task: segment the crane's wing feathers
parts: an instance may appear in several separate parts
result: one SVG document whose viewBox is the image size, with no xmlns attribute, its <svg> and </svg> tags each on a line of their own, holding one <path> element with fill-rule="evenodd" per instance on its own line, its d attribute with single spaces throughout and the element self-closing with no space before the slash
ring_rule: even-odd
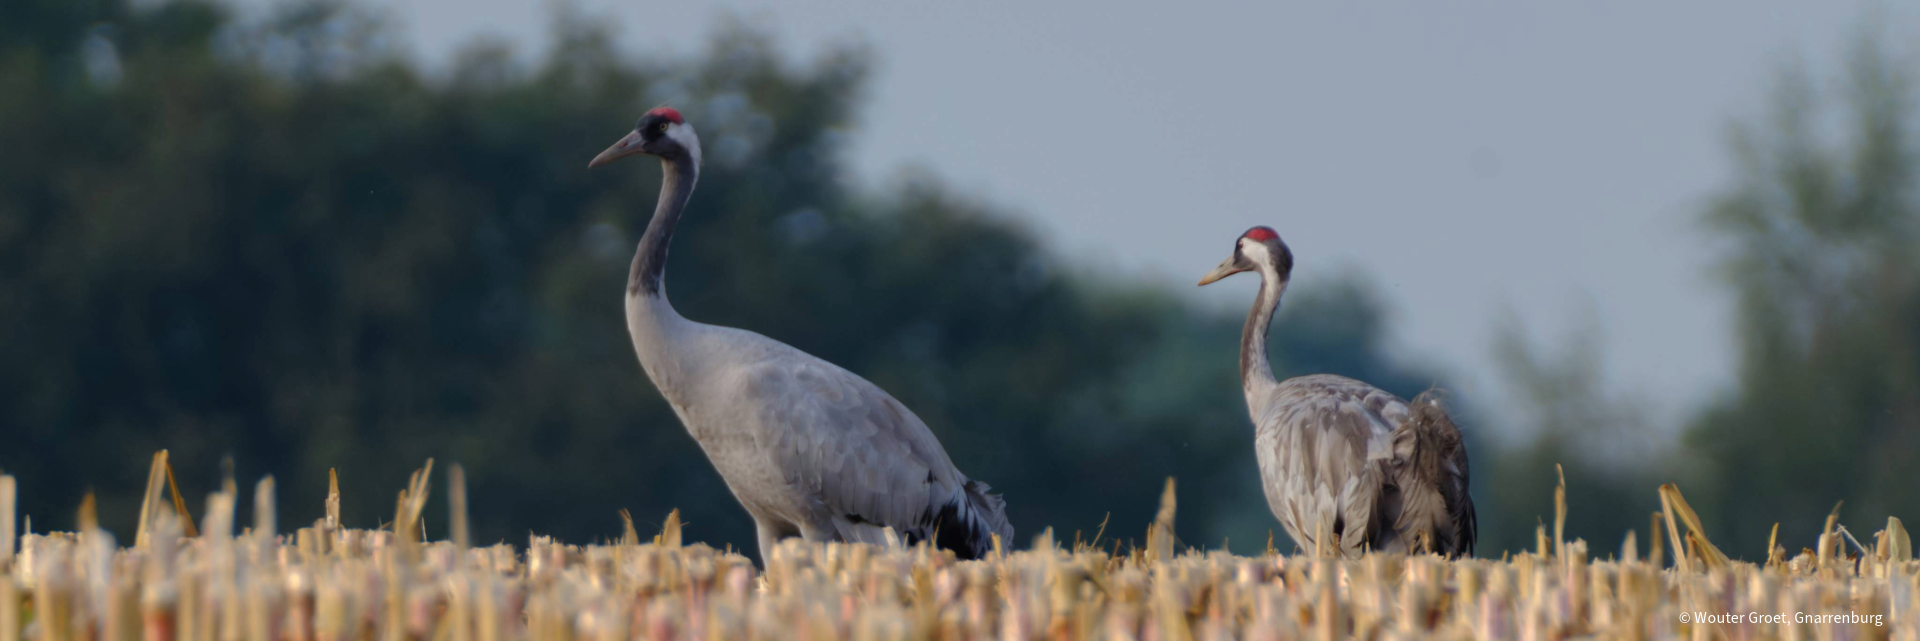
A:
<svg viewBox="0 0 1920 641">
<path fill-rule="evenodd" d="M 967 479 L 955 466 L 926 424 L 890 395 L 868 381 L 844 369 L 796 350 L 790 355 L 761 363 L 748 374 L 747 391 L 770 402 L 759 403 L 762 425 L 778 425 L 778 446 L 772 449 L 773 462 L 788 479 L 810 493 L 830 515 L 840 539 L 880 543 L 884 540 L 883 528 L 891 527 L 912 542 L 938 537 L 937 543 L 967 557 L 978 556 L 991 547 L 991 534 L 1012 537 L 1000 497 L 987 494 L 987 485 Z"/>
<path fill-rule="evenodd" d="M 1267 399 L 1256 437 L 1269 504 L 1288 531 L 1304 548 L 1312 549 L 1318 531 L 1337 534 L 1343 551 L 1351 553 L 1367 547 L 1380 550 L 1388 543 L 1377 534 L 1383 478 L 1377 462 L 1390 455 L 1386 437 L 1409 413 L 1405 402 L 1391 394 L 1355 380 L 1337 376 L 1317 375 L 1291 379 L 1276 386 Z"/>
<path fill-rule="evenodd" d="M 1463 443 L 1452 453 L 1446 494 L 1453 530 L 1452 535 L 1456 554 L 1472 556 L 1477 535 L 1477 519 L 1469 488 L 1469 467 L 1466 450 Z"/>
<path fill-rule="evenodd" d="M 1455 526 L 1453 534 L 1457 555 L 1472 557 L 1477 536 L 1476 512 L 1471 497 L 1467 495 L 1465 481 L 1462 477 L 1459 491 L 1460 500 L 1456 505 L 1460 508 L 1453 515 L 1453 522 Z"/>
</svg>

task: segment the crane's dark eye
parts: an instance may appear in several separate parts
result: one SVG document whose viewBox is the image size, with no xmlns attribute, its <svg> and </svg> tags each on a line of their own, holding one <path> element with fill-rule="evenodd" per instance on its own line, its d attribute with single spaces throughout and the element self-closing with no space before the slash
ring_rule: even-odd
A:
<svg viewBox="0 0 1920 641">
<path fill-rule="evenodd" d="M 669 128 L 670 124 L 669 122 L 661 122 L 658 127 L 658 131 L 663 134 L 667 132 Z"/>
</svg>

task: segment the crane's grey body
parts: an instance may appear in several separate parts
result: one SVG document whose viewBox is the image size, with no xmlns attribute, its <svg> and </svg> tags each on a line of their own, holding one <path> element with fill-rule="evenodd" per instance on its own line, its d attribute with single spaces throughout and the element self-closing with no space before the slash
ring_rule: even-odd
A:
<svg viewBox="0 0 1920 641">
<path fill-rule="evenodd" d="M 885 542 L 889 527 L 909 544 L 926 539 L 965 558 L 978 558 L 990 549 L 993 535 L 1009 540 L 1014 532 L 1004 517 L 1004 502 L 983 483 L 967 479 L 954 465 L 927 426 L 893 397 L 859 376 L 795 348 L 750 331 L 693 322 L 679 315 L 668 301 L 663 276 L 667 245 L 699 171 L 699 140 L 671 109 L 657 109 L 592 164 L 642 152 L 661 156 L 664 173 L 660 202 L 636 253 L 626 295 L 626 315 L 631 339 L 643 368 L 755 522 L 763 564 L 779 539 L 796 535 L 811 541 Z"/>
<path fill-rule="evenodd" d="M 983 483 L 969 480 L 955 466 L 925 423 L 880 388 L 845 369 L 753 332 L 692 322 L 678 316 L 663 299 L 630 291 L 627 304 L 630 332 L 644 368 L 755 523 L 763 559 L 778 539 L 798 535 L 810 541 L 884 542 L 883 528 L 891 527 L 907 541 L 961 542 L 966 549 L 955 550 L 963 557 L 976 558 L 989 550 L 993 533 L 1010 540 L 1013 531 L 1004 518 L 1004 503 Z"/>
<path fill-rule="evenodd" d="M 1273 385 L 1248 385 L 1248 400 L 1255 424 L 1255 450 L 1269 507 L 1291 537 L 1305 550 L 1313 551 L 1320 536 L 1335 534 L 1342 554 L 1356 554 L 1364 548 L 1389 549 L 1398 540 L 1379 513 L 1385 466 L 1392 454 L 1389 444 L 1392 430 L 1408 417 L 1408 407 L 1400 398 L 1359 381 L 1331 374 L 1296 377 Z"/>
<path fill-rule="evenodd" d="M 1467 488 L 1467 461 L 1458 431 L 1434 398 L 1423 395 L 1419 410 L 1394 395 L 1352 378 L 1322 374 L 1276 381 L 1265 351 L 1270 324 L 1290 276 L 1293 260 L 1290 251 L 1271 229 L 1257 226 L 1237 241 L 1235 254 L 1200 281 L 1201 286 L 1241 271 L 1258 271 L 1263 282 L 1243 330 L 1240 362 L 1244 393 L 1255 429 L 1255 448 L 1265 496 L 1277 520 L 1302 549 L 1315 552 L 1320 542 L 1331 552 L 1352 557 L 1366 550 L 1397 552 L 1421 550 L 1453 555 L 1472 553 L 1474 514 Z"/>
</svg>

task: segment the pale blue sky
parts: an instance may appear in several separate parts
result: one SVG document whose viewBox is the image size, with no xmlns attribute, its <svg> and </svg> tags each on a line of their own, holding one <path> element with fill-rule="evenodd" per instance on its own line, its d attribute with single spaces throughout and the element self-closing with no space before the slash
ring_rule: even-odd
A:
<svg viewBox="0 0 1920 641">
<path fill-rule="evenodd" d="M 1729 172 L 1723 136 L 1730 119 L 1760 114 L 1774 68 L 1798 57 L 1827 72 L 1870 14 L 1910 34 L 1916 10 L 1842 1 L 1231 3 L 1062 0 L 1039 2 L 906 2 L 895 0 L 667 2 L 572 0 L 581 11 L 615 20 L 625 46 L 636 53 L 694 55 L 726 12 L 765 26 L 801 57 L 836 39 L 863 38 L 882 56 L 851 159 L 863 180 L 878 186 L 904 166 L 926 166 L 952 184 L 1017 212 L 1079 264 L 1167 285 L 1210 305 L 1242 308 L 1252 296 L 1252 278 L 1195 290 L 1192 281 L 1226 255 L 1236 234 L 1256 223 L 1277 227 L 1297 255 L 1296 285 L 1325 279 L 1350 266 L 1364 270 L 1390 298 L 1395 345 L 1411 360 L 1445 364 L 1455 387 L 1498 401 L 1502 386 L 1488 348 L 1499 309 L 1509 305 L 1539 338 L 1561 337 L 1586 314 L 1597 313 L 1613 385 L 1653 402 L 1656 415 L 1670 422 L 1730 381 L 1729 301 L 1711 279 L 1711 255 L 1693 217 Z M 418 56 L 433 62 L 482 34 L 506 39 L 529 57 L 543 49 L 552 6 L 535 0 L 366 0 L 402 21 Z"/>
</svg>

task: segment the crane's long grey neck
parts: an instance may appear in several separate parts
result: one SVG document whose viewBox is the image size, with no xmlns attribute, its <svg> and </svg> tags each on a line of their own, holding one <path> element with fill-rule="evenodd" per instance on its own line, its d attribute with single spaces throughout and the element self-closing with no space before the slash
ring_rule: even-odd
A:
<svg viewBox="0 0 1920 641">
<path fill-rule="evenodd" d="M 1271 320 L 1286 286 L 1286 281 L 1275 274 L 1263 270 L 1260 290 L 1250 311 L 1243 332 L 1240 367 L 1244 387 L 1249 391 L 1277 384 L 1268 358 L 1267 343 Z"/>
<path fill-rule="evenodd" d="M 640 242 L 631 267 L 628 285 L 629 296 L 641 296 L 665 303 L 663 279 L 669 245 L 676 226 L 698 178 L 699 169 L 697 161 L 684 154 L 676 157 L 662 159 L 663 172 L 662 185 L 655 212 Z"/>
</svg>

